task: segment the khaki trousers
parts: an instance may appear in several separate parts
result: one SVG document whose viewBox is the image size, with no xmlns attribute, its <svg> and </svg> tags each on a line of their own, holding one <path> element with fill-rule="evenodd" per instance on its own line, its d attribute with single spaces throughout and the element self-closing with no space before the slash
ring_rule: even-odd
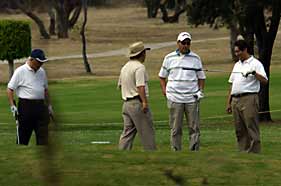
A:
<svg viewBox="0 0 281 186">
<path fill-rule="evenodd" d="M 146 114 L 142 110 L 142 106 L 141 102 L 137 99 L 134 99 L 129 101 L 125 101 L 123 104 L 122 113 L 124 124 L 123 132 L 122 133 L 120 137 L 119 144 L 119 149 L 124 150 L 131 150 L 133 145 L 133 141 L 135 137 L 135 136 L 137 132 L 139 136 L 142 144 L 144 148 L 144 150 L 156 150 L 155 135 L 153 125 L 151 112 L 149 110 Z"/>
<path fill-rule="evenodd" d="M 189 148 L 191 151 L 195 151 L 199 150 L 200 141 L 199 136 L 200 138 L 199 119 L 199 102 L 189 103 L 178 103 L 172 102 L 168 100 L 167 104 L 170 112 L 169 119 L 170 126 L 171 132 L 171 145 L 172 149 L 176 151 L 180 151 L 182 148 L 182 136 L 183 116 L 184 114 L 187 121 L 188 121 L 189 137 Z"/>
<path fill-rule="evenodd" d="M 261 151 L 261 147 L 260 134 L 258 122 L 258 111 L 259 105 L 258 94 L 249 94 L 251 95 L 246 95 L 238 98 L 234 97 L 232 99 L 232 104 L 231 102 L 235 125 L 235 129 L 238 145 L 239 150 L 249 152 L 258 153 Z"/>
</svg>

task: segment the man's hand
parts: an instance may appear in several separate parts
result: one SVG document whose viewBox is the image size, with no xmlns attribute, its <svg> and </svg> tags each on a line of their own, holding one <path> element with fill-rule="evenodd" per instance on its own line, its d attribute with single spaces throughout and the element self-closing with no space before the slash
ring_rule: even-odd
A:
<svg viewBox="0 0 281 186">
<path fill-rule="evenodd" d="M 250 70 L 246 69 L 242 71 L 242 76 L 247 78 L 250 74 L 255 75 L 256 73 L 256 71 L 254 70 Z"/>
<path fill-rule="evenodd" d="M 52 105 L 48 105 L 48 109 L 49 115 L 53 116 L 54 115 L 54 111 L 53 110 Z"/>
<path fill-rule="evenodd" d="M 147 113 L 149 108 L 148 107 L 148 103 L 143 102 L 142 105 L 142 111 L 145 113 Z"/>
<path fill-rule="evenodd" d="M 197 100 L 198 101 L 203 98 L 204 98 L 204 95 L 202 91 L 200 90 L 193 95 Z"/>
<path fill-rule="evenodd" d="M 14 118 L 16 116 L 18 115 L 18 110 L 16 106 L 14 105 L 13 104 L 10 108 Z"/>
<path fill-rule="evenodd" d="M 228 104 L 226 108 L 226 112 L 229 114 L 233 113 L 232 112 L 232 109 L 230 104 Z"/>
<path fill-rule="evenodd" d="M 162 92 L 163 96 L 167 97 L 166 96 L 166 90 L 164 89 L 162 89 Z"/>
</svg>

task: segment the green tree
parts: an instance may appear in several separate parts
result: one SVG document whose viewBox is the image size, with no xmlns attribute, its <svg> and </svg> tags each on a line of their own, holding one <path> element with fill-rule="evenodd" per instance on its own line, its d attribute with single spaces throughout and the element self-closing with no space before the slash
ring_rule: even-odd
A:
<svg viewBox="0 0 281 186">
<path fill-rule="evenodd" d="M 1 21 L 0 22 L 0 60 L 7 60 L 9 65 L 9 77 L 11 78 L 13 74 L 14 70 L 14 60 L 29 56 L 31 51 L 31 31 L 29 22 L 25 21 L 3 20 Z"/>
<path fill-rule="evenodd" d="M 268 77 L 270 78 L 270 67 L 272 51 L 280 21 L 281 1 L 279 0 L 211 0 L 192 0 L 192 8 L 188 15 L 188 19 L 190 23 L 195 25 L 206 24 L 206 23 L 213 27 L 219 27 L 219 25 L 228 26 L 231 31 L 231 41 L 235 40 L 238 34 L 242 34 L 251 46 L 250 53 L 254 54 L 254 38 L 256 38 L 259 59 L 263 64 Z M 261 90 L 259 94 L 260 100 L 260 119 L 264 121 L 271 121 L 269 102 L 269 84 L 265 85 L 261 85 Z M 265 14 L 266 11 L 271 12 L 271 16 Z"/>
</svg>

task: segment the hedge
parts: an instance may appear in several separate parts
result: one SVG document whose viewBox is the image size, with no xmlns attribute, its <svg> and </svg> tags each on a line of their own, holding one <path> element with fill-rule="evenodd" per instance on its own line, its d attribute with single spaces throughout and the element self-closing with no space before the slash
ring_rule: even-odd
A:
<svg viewBox="0 0 281 186">
<path fill-rule="evenodd" d="M 29 56 L 31 51 L 31 34 L 30 23 L 27 21 L 5 20 L 0 20 L 0 60 L 11 60 L 23 58 Z"/>
</svg>

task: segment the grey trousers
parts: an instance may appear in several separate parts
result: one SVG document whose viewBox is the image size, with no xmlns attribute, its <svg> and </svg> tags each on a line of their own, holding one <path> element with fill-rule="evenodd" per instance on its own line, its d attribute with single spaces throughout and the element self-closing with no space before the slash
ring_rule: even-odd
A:
<svg viewBox="0 0 281 186">
<path fill-rule="evenodd" d="M 256 94 L 251 94 L 249 95 L 244 96 L 237 98 L 233 97 L 232 100 L 232 104 L 231 102 L 235 125 L 235 129 L 238 145 L 239 150 L 249 152 L 258 153 L 261 151 L 261 147 L 260 134 L 258 122 L 258 112 L 259 104 L 258 95 Z"/>
<path fill-rule="evenodd" d="M 183 116 L 185 115 L 187 122 L 188 120 L 189 138 L 189 148 L 191 151 L 195 151 L 199 150 L 200 141 L 199 136 L 200 138 L 199 117 L 199 102 L 189 103 L 178 103 L 172 102 L 168 100 L 167 103 L 169 110 L 170 114 L 169 117 L 169 121 L 171 132 L 170 137 L 171 135 L 171 146 L 173 150 L 178 151 L 182 150 L 182 140 L 183 128 L 182 130 L 183 124 Z"/>
<path fill-rule="evenodd" d="M 124 150 L 131 150 L 133 146 L 133 141 L 135 137 L 136 134 L 138 133 L 141 142 L 144 148 L 144 150 L 156 150 L 155 135 L 152 119 L 152 115 L 150 111 L 149 110 L 146 114 L 142 110 L 142 106 L 141 102 L 137 99 L 133 99 L 135 100 L 125 101 L 123 104 L 122 113 L 124 124 L 123 132 L 122 133 L 120 137 L 119 144 L 119 149 Z"/>
</svg>

